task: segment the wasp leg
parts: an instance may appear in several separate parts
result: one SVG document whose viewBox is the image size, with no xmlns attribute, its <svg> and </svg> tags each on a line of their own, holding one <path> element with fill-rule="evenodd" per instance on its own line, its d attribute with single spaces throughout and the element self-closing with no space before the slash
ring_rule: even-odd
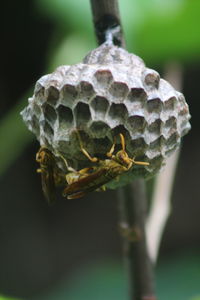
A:
<svg viewBox="0 0 200 300">
<path fill-rule="evenodd" d="M 111 158 L 115 148 L 115 144 L 114 142 L 109 152 L 107 152 L 106 156 L 107 154 L 107 157 Z"/>
<path fill-rule="evenodd" d="M 98 160 L 99 159 L 95 157 L 91 157 L 89 153 L 87 151 L 83 146 L 83 144 L 79 133 L 77 130 L 77 134 L 80 145 L 81 150 L 84 155 L 92 162 L 97 162 Z"/>
<path fill-rule="evenodd" d="M 119 136 L 120 134 L 121 147 L 122 145 L 122 150 L 125 151 L 125 139 L 123 135 L 123 134 L 120 133 Z"/>
<path fill-rule="evenodd" d="M 67 160 L 63 157 L 64 156 L 59 153 L 58 154 L 58 155 L 60 157 L 61 157 L 65 165 L 68 172 L 75 172 L 75 170 L 71 167 L 68 165 Z"/>
<path fill-rule="evenodd" d="M 84 155 L 92 162 L 97 162 L 98 160 L 98 158 L 96 157 L 91 157 L 89 153 L 82 147 L 81 146 L 81 150 Z"/>
</svg>

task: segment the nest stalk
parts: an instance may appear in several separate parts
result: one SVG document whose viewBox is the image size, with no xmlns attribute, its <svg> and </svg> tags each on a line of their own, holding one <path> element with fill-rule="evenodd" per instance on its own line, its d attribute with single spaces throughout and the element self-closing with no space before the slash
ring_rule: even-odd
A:
<svg viewBox="0 0 200 300">
<path fill-rule="evenodd" d="M 128 273 L 129 281 L 129 298 L 133 300 L 156 300 L 154 286 L 154 274 L 152 265 L 148 254 L 145 231 L 146 215 L 146 198 L 145 183 L 144 179 L 137 179 L 131 184 L 125 187 L 118 189 L 119 207 L 119 211 L 120 219 L 119 223 L 121 232 L 123 237 L 123 248 L 124 258 Z M 91 0 L 91 3 L 95 32 L 99 46 L 100 45 L 105 42 L 114 44 L 121 47 L 125 47 L 125 43 L 121 25 L 118 4 L 118 0 L 112 0 L 109 1 L 105 0 Z"/>
</svg>

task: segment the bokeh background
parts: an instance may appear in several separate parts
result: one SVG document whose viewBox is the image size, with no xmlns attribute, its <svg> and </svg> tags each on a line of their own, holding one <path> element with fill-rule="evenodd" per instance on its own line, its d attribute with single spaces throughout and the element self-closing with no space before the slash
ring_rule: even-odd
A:
<svg viewBox="0 0 200 300">
<path fill-rule="evenodd" d="M 123 267 L 121 242 L 117 229 L 118 214 L 116 194 L 113 190 L 105 193 L 93 193 L 82 199 L 73 201 L 67 201 L 58 195 L 58 201 L 53 207 L 49 207 L 44 199 L 41 188 L 40 177 L 36 172 L 35 154 L 39 147 L 38 143 L 22 122 L 19 112 L 26 105 L 28 96 L 32 94 L 35 81 L 44 74 L 52 71 L 59 65 L 79 62 L 96 44 L 92 23 L 89 0 L 23 0 L 19 1 L 2 1 L 1 6 L 0 31 L 1 42 L 0 103 L 0 295 L 9 297 L 5 299 L 58 300 L 66 299 L 73 300 L 127 299 L 126 275 Z M 172 211 L 163 236 L 160 253 L 156 269 L 157 290 L 160 300 L 200 300 L 200 206 L 199 177 L 200 163 L 199 156 L 200 150 L 199 127 L 200 109 L 199 92 L 200 70 L 200 0 L 119 0 L 121 16 L 128 50 L 142 57 L 148 66 L 157 70 L 164 76 L 165 68 L 172 62 L 178 63 L 181 68 L 181 79 L 183 83 L 183 91 L 190 106 L 192 130 L 184 139 L 172 196 Z"/>
</svg>

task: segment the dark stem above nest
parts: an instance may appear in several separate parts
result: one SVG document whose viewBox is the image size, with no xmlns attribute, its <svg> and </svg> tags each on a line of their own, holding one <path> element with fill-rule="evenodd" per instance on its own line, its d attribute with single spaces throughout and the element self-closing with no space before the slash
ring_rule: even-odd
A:
<svg viewBox="0 0 200 300">
<path fill-rule="evenodd" d="M 119 13 L 118 2 L 115 0 L 91 0 L 91 4 L 93 16 L 93 19 L 95 30 L 96 35 L 99 45 L 107 41 L 107 42 L 111 42 L 115 45 L 123 47 L 125 46 L 125 43 L 123 38 L 122 29 L 120 21 L 120 17 Z"/>
</svg>

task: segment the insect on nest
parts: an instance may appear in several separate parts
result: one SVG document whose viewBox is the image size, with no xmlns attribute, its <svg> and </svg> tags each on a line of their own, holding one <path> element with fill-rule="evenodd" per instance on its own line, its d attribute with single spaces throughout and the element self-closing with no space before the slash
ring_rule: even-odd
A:
<svg viewBox="0 0 200 300">
<path fill-rule="evenodd" d="M 44 194 L 50 204 L 55 200 L 55 186 L 64 185 L 63 196 L 69 199 L 74 199 L 82 197 L 93 191 L 105 190 L 105 184 L 106 184 L 114 179 L 117 180 L 120 175 L 126 172 L 134 165 L 149 166 L 148 162 L 135 161 L 135 158 L 131 158 L 127 153 L 125 147 L 125 139 L 122 133 L 119 134 L 120 137 L 121 149 L 114 155 L 116 143 L 114 142 L 112 146 L 105 156 L 105 159 L 100 159 L 96 157 L 92 157 L 83 146 L 79 133 L 77 133 L 80 144 L 80 148 L 82 152 L 94 165 L 82 169 L 77 171 L 70 167 L 64 157 L 60 154 L 58 154 L 65 164 L 67 170 L 66 174 L 63 174 L 57 165 L 55 156 L 45 147 L 40 148 L 36 156 L 36 160 L 40 165 L 39 173 L 41 173 L 42 186 Z"/>
</svg>

